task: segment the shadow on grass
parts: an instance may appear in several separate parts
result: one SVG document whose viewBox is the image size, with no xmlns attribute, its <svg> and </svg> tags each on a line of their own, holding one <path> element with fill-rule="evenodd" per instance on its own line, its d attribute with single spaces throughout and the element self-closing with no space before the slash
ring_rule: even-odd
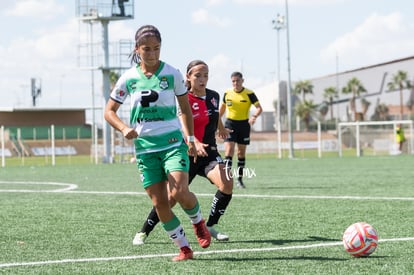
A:
<svg viewBox="0 0 414 275">
<path fill-rule="evenodd" d="M 343 262 L 356 259 L 358 260 L 361 259 L 367 259 L 365 260 L 373 259 L 388 258 L 388 256 L 372 256 L 372 255 L 368 257 L 363 257 L 355 258 L 350 256 L 345 258 L 343 257 L 325 257 L 319 256 L 321 257 L 315 256 L 312 257 L 308 256 L 297 256 L 275 257 L 242 257 L 238 258 L 234 257 L 223 257 L 211 259 L 205 259 L 197 257 L 196 261 L 212 261 L 210 260 L 219 261 L 244 262 L 245 261 L 258 261 L 281 260 L 298 260 L 321 261 L 338 261 Z"/>
<path fill-rule="evenodd" d="M 312 187 L 294 186 L 282 186 L 276 187 L 278 186 L 272 187 L 274 186 L 268 187 L 270 186 L 264 187 L 256 187 L 255 185 L 255 189 L 260 190 L 293 190 L 297 189 L 302 190 L 306 189 L 311 190 L 319 190 L 328 189 L 332 189 L 332 187 L 322 187 L 316 186 Z"/>
<path fill-rule="evenodd" d="M 338 242 L 341 240 L 335 239 L 327 238 L 315 236 L 308 236 L 308 238 L 307 239 L 303 239 L 283 240 L 277 240 L 273 239 L 267 240 L 253 240 L 233 241 L 228 241 L 224 243 L 257 243 L 255 244 L 262 243 L 270 243 L 274 245 L 283 245 L 293 243 L 303 243 L 319 241 L 320 242 Z"/>
<path fill-rule="evenodd" d="M 345 261 L 349 260 L 345 258 L 331 257 L 317 257 L 297 256 L 294 256 L 290 257 L 243 257 L 239 258 L 231 257 L 224 257 L 212 259 L 208 259 L 198 258 L 195 260 L 200 261 L 212 261 L 210 260 L 219 261 L 227 261 L 236 262 L 255 261 L 259 261 L 280 260 L 300 260 L 321 261 Z"/>
</svg>

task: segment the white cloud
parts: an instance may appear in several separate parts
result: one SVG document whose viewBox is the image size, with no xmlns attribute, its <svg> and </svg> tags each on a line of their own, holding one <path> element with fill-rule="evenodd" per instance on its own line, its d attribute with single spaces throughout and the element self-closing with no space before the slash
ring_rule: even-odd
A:
<svg viewBox="0 0 414 275">
<path fill-rule="evenodd" d="M 0 47 L 0 73 L 8 76 L 0 80 L 0 90 L 8 90 L 12 87 L 12 96 L 1 105 L 30 104 L 26 99 L 29 94 L 29 90 L 30 78 L 34 77 L 42 80 L 43 88 L 42 97 L 39 102 L 41 106 L 43 102 L 52 101 L 55 105 L 59 93 L 66 90 L 67 98 L 62 93 L 61 97 L 64 103 L 74 99 L 77 92 L 84 91 L 80 88 L 75 91 L 70 91 L 64 87 L 70 83 L 75 83 L 78 88 L 85 82 L 85 73 L 77 68 L 77 57 L 78 25 L 77 20 L 73 18 L 65 24 L 43 31 L 37 31 L 37 36 L 34 38 L 21 37 L 15 38 L 8 43 L 7 47 Z M 16 83 L 11 86 L 10 83 Z"/>
<path fill-rule="evenodd" d="M 320 55 L 323 62 L 328 62 L 335 59 L 338 54 L 341 64 L 347 67 L 378 63 L 389 60 L 402 57 L 413 54 L 414 42 L 413 29 L 405 22 L 400 13 L 393 13 L 385 16 L 374 14 L 370 16 L 359 26 L 355 28 L 352 32 L 344 34 L 322 50 Z"/>
<path fill-rule="evenodd" d="M 5 14 L 10 16 L 29 17 L 44 18 L 48 19 L 56 16 L 64 11 L 64 7 L 58 4 L 53 0 L 26 0 L 22 1 L 16 1 L 15 5 L 4 12 Z"/>
<path fill-rule="evenodd" d="M 192 13 L 192 21 L 197 24 L 206 24 L 221 27 L 227 27 L 231 25 L 231 20 L 227 18 L 222 18 L 212 15 L 205 9 L 200 9 Z"/>
<path fill-rule="evenodd" d="M 223 93 L 226 88 L 231 85 L 230 80 L 230 75 L 232 71 L 235 66 L 231 61 L 229 57 L 223 54 L 218 54 L 207 61 L 210 69 L 209 82 L 209 87 L 211 87 L 220 93 Z"/>
<path fill-rule="evenodd" d="M 224 0 L 207 0 L 207 6 L 214 6 L 222 4 L 226 1 Z"/>
</svg>

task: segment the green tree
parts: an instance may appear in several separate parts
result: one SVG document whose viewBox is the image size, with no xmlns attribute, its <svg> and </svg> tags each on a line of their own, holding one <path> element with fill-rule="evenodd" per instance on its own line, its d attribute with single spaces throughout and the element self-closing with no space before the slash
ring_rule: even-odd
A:
<svg viewBox="0 0 414 275">
<path fill-rule="evenodd" d="M 367 91 L 359 79 L 355 77 L 353 77 L 348 81 L 346 86 L 342 88 L 342 93 L 345 94 L 352 94 L 350 101 L 350 108 L 353 115 L 354 120 L 355 119 L 356 107 L 355 103 L 356 97 L 358 97 L 363 93 Z"/>
<path fill-rule="evenodd" d="M 322 120 L 325 120 L 325 118 L 330 108 L 329 107 L 329 103 L 327 101 L 323 101 L 323 102 L 316 106 L 315 110 L 319 113 L 322 118 Z"/>
<path fill-rule="evenodd" d="M 399 70 L 397 73 L 392 76 L 392 81 L 388 82 L 388 89 L 390 90 L 394 90 L 398 88 L 400 93 L 400 119 L 404 118 L 403 117 L 404 112 L 403 99 L 403 91 L 404 89 L 408 89 L 412 87 L 411 81 L 408 78 L 408 74 L 406 71 Z"/>
<path fill-rule="evenodd" d="M 328 100 L 329 104 L 331 119 L 332 121 L 333 119 L 333 99 L 337 97 L 338 96 L 338 92 L 336 88 L 336 87 L 331 86 L 326 88 L 325 87 L 323 97 Z"/>
<path fill-rule="evenodd" d="M 388 120 L 388 117 L 389 109 L 386 104 L 382 103 L 381 103 L 377 105 L 374 111 L 374 113 L 372 119 L 378 121 L 384 121 Z"/>
<path fill-rule="evenodd" d="M 306 95 L 307 94 L 313 94 L 313 90 L 314 86 L 312 84 L 309 80 L 304 80 L 296 82 L 293 90 L 293 94 L 296 95 L 301 95 L 302 99 L 302 101 L 305 101 Z"/>
<path fill-rule="evenodd" d="M 312 100 L 305 100 L 301 102 L 298 102 L 295 106 L 295 115 L 299 117 L 305 124 L 305 130 L 307 131 L 309 130 L 309 126 L 311 119 L 314 114 L 317 107 L 313 102 Z"/>
<path fill-rule="evenodd" d="M 370 102 L 364 97 L 361 98 L 362 112 L 363 116 L 365 117 L 366 114 L 368 109 L 371 104 L 371 102 Z"/>
<path fill-rule="evenodd" d="M 120 74 L 114 71 L 110 71 L 109 73 L 109 77 L 111 90 L 113 89 L 116 83 L 120 76 Z"/>
</svg>

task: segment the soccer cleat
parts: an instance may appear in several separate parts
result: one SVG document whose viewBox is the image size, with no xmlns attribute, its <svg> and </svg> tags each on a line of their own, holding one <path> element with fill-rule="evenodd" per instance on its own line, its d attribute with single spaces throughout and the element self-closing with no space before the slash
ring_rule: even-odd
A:
<svg viewBox="0 0 414 275">
<path fill-rule="evenodd" d="M 211 236 L 212 237 L 219 241 L 227 241 L 229 240 L 229 236 L 219 232 L 212 226 L 209 226 L 207 227 L 209 232 L 210 232 Z"/>
<path fill-rule="evenodd" d="M 173 260 L 174 262 L 186 260 L 193 259 L 193 251 L 187 246 L 185 246 L 180 248 L 180 254 L 172 258 L 172 262 Z"/>
<path fill-rule="evenodd" d="M 138 232 L 135 236 L 132 243 L 134 244 L 132 245 L 142 245 L 144 244 L 147 237 L 148 237 L 146 233 L 142 232 Z"/>
<path fill-rule="evenodd" d="M 237 180 L 237 187 L 242 188 L 244 188 L 242 189 L 246 188 L 241 178 Z"/>
<path fill-rule="evenodd" d="M 211 237 L 210 233 L 207 228 L 204 220 L 201 220 L 199 223 L 195 224 L 193 224 L 193 227 L 199 243 L 202 248 L 208 248 L 211 242 Z"/>
</svg>

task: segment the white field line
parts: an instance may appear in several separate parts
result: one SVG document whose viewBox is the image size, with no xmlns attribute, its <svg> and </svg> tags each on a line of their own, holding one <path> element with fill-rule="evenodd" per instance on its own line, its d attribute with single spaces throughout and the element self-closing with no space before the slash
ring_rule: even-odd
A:
<svg viewBox="0 0 414 275">
<path fill-rule="evenodd" d="M 110 191 L 84 191 L 74 190 L 79 187 L 75 184 L 64 183 L 48 182 L 12 182 L 0 181 L 0 184 L 18 184 L 49 185 L 66 186 L 66 188 L 57 189 L 49 190 L 42 190 L 2 189 L 0 188 L 0 192 L 44 193 L 68 193 L 85 194 L 108 195 L 142 195 L 147 196 L 146 192 L 136 192 L 122 191 L 118 192 Z M 333 199 L 356 200 L 381 200 L 410 201 L 414 201 L 414 197 L 380 197 L 358 196 L 342 196 L 320 195 L 316 196 L 310 195 L 268 195 L 246 194 L 233 194 L 233 197 L 248 198 L 258 198 L 281 199 Z M 197 196 L 204 197 L 211 197 L 213 194 L 207 194 L 197 193 Z"/>
<path fill-rule="evenodd" d="M 75 184 L 66 183 L 50 182 L 42 182 L 4 181 L 0 181 L 0 184 L 6 184 L 13 185 L 11 184 L 32 185 L 47 185 L 66 186 L 65 188 L 49 190 L 42 190 L 5 189 L 0 188 L 0 192 L 16 192 L 39 193 L 57 193 L 55 192 L 64 193 L 92 194 L 103 195 L 143 195 L 147 196 L 146 192 L 136 192 L 122 191 L 118 192 L 110 191 L 83 191 L 75 190 L 79 187 Z M 268 195 L 246 194 L 233 194 L 233 197 L 258 198 L 290 199 L 338 199 L 361 200 L 391 200 L 410 201 L 414 201 L 414 197 L 380 197 L 358 196 L 345 196 L 311 195 Z M 212 194 L 206 194 L 198 193 L 197 196 L 210 197 Z"/>
<path fill-rule="evenodd" d="M 176 254 L 150 254 L 148 255 L 143 255 L 97 258 L 69 259 L 32 262 L 8 263 L 0 264 L 0 268 L 41 265 L 86 262 L 110 261 L 119 260 L 124 260 L 139 259 L 163 257 L 172 257 Z M 0 192 L 21 192 L 44 193 L 51 192 L 88 194 L 107 195 L 148 195 L 144 192 L 110 192 L 88 191 L 72 191 L 79 187 L 75 184 L 48 182 L 10 182 L 0 181 L 0 184 L 20 184 L 47 185 L 66 186 L 64 188 L 49 190 L 0 190 Z M 220 254 L 225 253 L 261 252 L 270 251 L 301 249 L 324 247 L 342 245 L 342 242 L 332 242 L 330 243 L 326 243 L 306 245 L 280 247 L 240 249 L 220 250 L 200 252 L 194 252 L 195 255 Z M 274 195 L 250 195 L 234 194 L 235 197 L 264 198 L 276 198 L 283 199 L 287 198 L 308 199 L 349 199 L 360 200 L 364 199 L 375 200 L 414 200 L 414 198 L 406 197 L 369 197 L 347 196 L 304 196 L 294 195 L 290 196 Z M 414 237 L 409 237 L 405 238 L 387 239 L 379 240 L 380 242 L 403 241 L 410 241 L 414 240 Z M 211 196 L 211 194 L 196 194 L 199 196 Z"/>
<path fill-rule="evenodd" d="M 58 260 L 54 260 L 31 262 L 26 262 L 6 263 L 0 264 L 0 268 L 5 268 L 25 266 L 34 266 L 56 264 L 75 263 L 96 262 L 119 261 L 127 260 L 144 259 L 167 257 L 172 257 L 177 254 L 149 254 L 147 255 L 140 255 L 122 256 L 114 257 L 92 258 L 66 259 Z M 280 247 L 256 248 L 233 249 L 221 250 L 216 250 L 200 252 L 194 252 L 195 255 L 224 254 L 252 252 L 259 252 L 280 251 L 284 250 L 305 249 L 324 247 L 338 246 L 342 245 L 342 242 L 330 242 L 328 243 L 324 243 L 305 245 L 290 246 Z M 404 238 L 384 239 L 378 241 L 380 242 L 389 242 L 410 241 L 414 241 L 414 237 L 408 237 Z"/>
<path fill-rule="evenodd" d="M 232 197 L 249 198 L 253 198 L 288 199 L 338 199 L 361 200 L 395 200 L 410 201 L 414 201 L 414 197 L 379 197 L 357 196 L 329 196 L 325 195 L 319 196 L 294 195 L 266 195 L 244 194 L 233 194 Z M 101 192 L 97 191 L 68 191 L 67 193 L 79 193 L 103 195 L 143 195 L 147 196 L 146 192 L 115 192 L 105 191 Z M 211 194 L 196 193 L 197 196 L 207 197 L 211 197 L 213 195 Z"/>
<path fill-rule="evenodd" d="M 28 192 L 26 193 L 33 192 L 65 192 L 77 189 L 79 185 L 67 183 L 49 182 L 42 182 L 22 181 L 0 181 L 0 184 L 4 184 L 13 185 L 13 184 L 20 185 L 45 185 L 60 186 L 64 186 L 64 188 L 49 190 L 39 190 L 25 189 L 27 190 L 19 189 L 14 190 L 12 189 L 0 189 L 0 192 Z"/>
</svg>

